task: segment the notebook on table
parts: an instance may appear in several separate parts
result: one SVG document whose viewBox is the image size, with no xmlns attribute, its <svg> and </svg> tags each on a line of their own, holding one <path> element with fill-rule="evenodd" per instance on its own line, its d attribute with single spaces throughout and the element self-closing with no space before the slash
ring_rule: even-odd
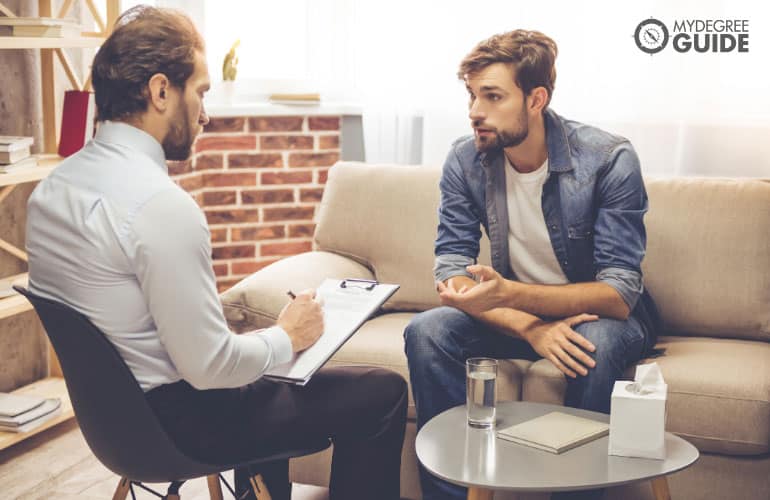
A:
<svg viewBox="0 0 770 500">
<path fill-rule="evenodd" d="M 497 431 L 497 436 L 502 439 L 557 454 L 561 453 L 609 434 L 609 424 L 560 412 L 552 412 L 547 414 Z"/>
</svg>

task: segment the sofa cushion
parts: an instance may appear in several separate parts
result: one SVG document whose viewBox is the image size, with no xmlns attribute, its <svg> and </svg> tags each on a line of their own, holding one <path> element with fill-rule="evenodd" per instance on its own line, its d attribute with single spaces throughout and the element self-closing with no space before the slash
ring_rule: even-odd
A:
<svg viewBox="0 0 770 500">
<path fill-rule="evenodd" d="M 660 366 L 668 387 L 667 418 L 666 427 L 668 431 L 676 433 L 689 440 L 702 451 L 738 455 L 756 455 L 770 451 L 770 344 L 744 340 L 686 337 L 662 337 L 657 345 L 666 349 L 665 355 L 644 362 L 656 361 Z M 522 394 L 522 400 L 560 404 L 563 400 L 566 383 L 565 377 L 547 360 L 539 360 L 531 365 L 525 376 Z M 630 366 L 625 377 L 632 379 L 636 367 Z"/>
<path fill-rule="evenodd" d="M 390 310 L 423 310 L 439 305 L 432 272 L 434 258 L 433 251 L 438 221 L 439 181 L 441 169 L 429 166 L 371 165 L 350 162 L 336 164 L 331 170 L 319 210 L 318 223 L 314 237 L 319 249 L 348 256 L 370 267 L 379 281 L 400 284 L 401 288 L 384 307 Z M 488 239 L 483 237 L 480 261 L 489 263 Z"/>
<path fill-rule="evenodd" d="M 683 335 L 707 336 L 770 340 L 770 217 L 770 182 L 757 180 L 676 178 L 672 179 L 646 179 L 650 208 L 645 219 L 648 237 L 647 253 L 643 265 L 646 286 L 656 300 L 668 331 Z"/>
<path fill-rule="evenodd" d="M 403 331 L 415 313 L 387 313 L 369 321 L 347 342 L 343 346 L 328 363 L 327 366 L 349 366 L 353 365 L 376 366 L 390 369 L 400 374 L 409 382 L 407 362 L 404 350 Z M 497 395 L 499 401 L 520 399 L 522 378 L 531 362 L 522 360 L 505 360 L 499 364 Z M 410 383 L 408 415 L 410 419 L 415 419 L 415 409 Z"/>
</svg>

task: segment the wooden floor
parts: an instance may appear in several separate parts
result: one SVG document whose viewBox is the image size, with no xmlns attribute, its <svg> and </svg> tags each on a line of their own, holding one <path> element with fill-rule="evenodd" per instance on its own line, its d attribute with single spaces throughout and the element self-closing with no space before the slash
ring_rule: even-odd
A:
<svg viewBox="0 0 770 500">
<path fill-rule="evenodd" d="M 119 479 L 95 459 L 88 448 L 76 423 L 73 419 L 0 452 L 0 497 L 4 500 L 19 499 L 32 500 L 43 499 L 72 500 L 79 499 L 84 500 L 111 499 Z M 200 500 L 209 499 L 205 479 L 197 479 L 184 484 L 180 491 L 182 500 Z M 292 500 L 328 500 L 326 489 L 303 485 L 294 485 Z M 156 499 L 157 497 L 135 487 L 137 499 Z M 157 491 L 164 493 L 166 485 L 150 485 Z M 226 478 L 232 485 L 232 472 Z"/>
</svg>

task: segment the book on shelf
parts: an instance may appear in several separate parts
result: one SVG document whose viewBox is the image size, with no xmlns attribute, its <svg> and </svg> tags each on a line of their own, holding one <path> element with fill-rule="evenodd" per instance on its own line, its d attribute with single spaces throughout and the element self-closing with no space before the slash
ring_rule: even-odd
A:
<svg viewBox="0 0 770 500">
<path fill-rule="evenodd" d="M 3 394 L 3 396 L 12 396 L 9 407 L 15 412 L 20 408 L 32 406 L 31 408 L 20 413 L 10 416 L 4 416 L 0 415 L 0 431 L 5 432 L 27 432 L 36 428 L 55 417 L 61 413 L 61 400 L 58 398 L 40 398 L 10 394 Z M 14 398 L 19 398 L 23 397 L 28 400 L 19 404 L 14 404 Z"/>
<path fill-rule="evenodd" d="M 6 393 L 0 392 L 0 418 L 15 417 L 19 415 L 32 410 L 44 404 L 45 398 L 27 395 Z"/>
<path fill-rule="evenodd" d="M 26 148 L 29 149 L 34 141 L 33 137 L 23 136 L 0 136 L 0 152 L 14 152 L 18 150 Z"/>
<path fill-rule="evenodd" d="M 80 35 L 82 31 L 82 27 L 73 19 L 64 19 L 45 17 L 0 17 L 0 35 L 5 36 L 30 37 L 76 37 Z"/>
<path fill-rule="evenodd" d="M 7 279 L 0 279 L 0 299 L 7 297 L 12 296 L 16 294 L 15 290 L 13 290 L 11 280 Z M 0 402 L 2 399 L 2 395 L 0 395 Z M 2 413 L 0 410 L 0 417 Z"/>
<path fill-rule="evenodd" d="M 319 93 L 274 93 L 269 96 L 269 101 L 276 104 L 299 105 L 320 105 L 321 97 Z"/>
<path fill-rule="evenodd" d="M 38 166 L 38 160 L 36 156 L 30 156 L 14 163 L 8 164 L 0 164 L 0 174 L 6 174 L 15 172 L 33 167 Z"/>
<path fill-rule="evenodd" d="M 560 412 L 552 412 L 545 415 L 496 431 L 499 438 L 552 453 L 558 454 L 607 435 L 609 431 L 609 424 Z"/>
<path fill-rule="evenodd" d="M 0 151 L 0 165 L 6 165 L 14 163 L 22 160 L 30 156 L 31 151 L 29 146 L 11 151 Z"/>
<path fill-rule="evenodd" d="M 62 115 L 61 134 L 58 150 L 58 154 L 63 157 L 67 157 L 78 151 L 93 137 L 94 131 L 95 102 L 93 93 L 88 91 L 70 90 L 65 92 Z"/>
</svg>

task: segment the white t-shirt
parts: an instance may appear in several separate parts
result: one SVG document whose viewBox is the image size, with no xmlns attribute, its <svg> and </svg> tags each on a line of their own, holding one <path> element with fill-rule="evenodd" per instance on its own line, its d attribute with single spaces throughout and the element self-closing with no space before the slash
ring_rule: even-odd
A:
<svg viewBox="0 0 770 500">
<path fill-rule="evenodd" d="M 520 282 L 550 285 L 559 285 L 569 283 L 558 262 L 552 246 L 545 221 L 541 203 L 543 187 L 548 177 L 548 159 L 535 171 L 528 173 L 521 173 L 515 170 L 506 157 L 505 172 L 509 226 L 508 239 L 510 264 Z"/>
</svg>

